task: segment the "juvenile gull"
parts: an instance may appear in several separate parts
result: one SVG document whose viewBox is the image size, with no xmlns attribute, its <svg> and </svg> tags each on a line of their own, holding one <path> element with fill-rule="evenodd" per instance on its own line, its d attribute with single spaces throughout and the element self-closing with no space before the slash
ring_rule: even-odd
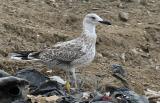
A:
<svg viewBox="0 0 160 103">
<path fill-rule="evenodd" d="M 67 71 L 67 73 L 71 72 L 74 80 L 75 80 L 76 83 L 76 78 L 75 69 L 79 67 L 83 66 L 92 62 L 95 56 L 96 48 L 95 46 L 97 37 L 95 29 L 97 24 L 100 23 L 110 25 L 112 24 L 108 21 L 105 21 L 97 15 L 93 13 L 91 13 L 86 15 L 83 21 L 83 30 L 80 36 L 72 40 L 55 44 L 52 49 L 46 49 L 39 52 L 31 52 L 33 51 L 27 52 L 15 52 L 11 54 L 11 58 L 13 59 L 24 60 L 37 60 L 41 61 L 46 64 L 49 68 L 57 67 Z"/>
</svg>

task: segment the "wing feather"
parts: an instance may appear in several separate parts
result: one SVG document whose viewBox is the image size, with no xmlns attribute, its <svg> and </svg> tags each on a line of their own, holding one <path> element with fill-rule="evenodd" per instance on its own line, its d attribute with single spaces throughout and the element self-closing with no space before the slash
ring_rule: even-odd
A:
<svg viewBox="0 0 160 103">
<path fill-rule="evenodd" d="M 42 52 L 40 57 L 42 60 L 46 59 L 44 60 L 51 61 L 56 61 L 60 62 L 61 61 L 66 62 L 70 62 L 74 61 L 74 60 L 79 58 L 84 55 L 85 55 L 85 52 L 83 51 L 83 47 L 81 43 L 73 42 L 64 43 L 66 42 L 62 43 L 62 44 L 60 43 L 56 45 L 51 49 L 48 49 L 44 51 L 43 50 L 43 54 Z"/>
</svg>

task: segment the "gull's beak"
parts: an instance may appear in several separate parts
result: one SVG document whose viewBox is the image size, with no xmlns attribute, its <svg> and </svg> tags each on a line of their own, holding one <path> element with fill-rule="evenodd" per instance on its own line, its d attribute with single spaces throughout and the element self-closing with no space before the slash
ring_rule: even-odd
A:
<svg viewBox="0 0 160 103">
<path fill-rule="evenodd" d="M 111 25 L 111 22 L 108 20 L 103 21 L 105 20 L 101 21 L 99 21 L 100 23 L 108 25 Z"/>
</svg>

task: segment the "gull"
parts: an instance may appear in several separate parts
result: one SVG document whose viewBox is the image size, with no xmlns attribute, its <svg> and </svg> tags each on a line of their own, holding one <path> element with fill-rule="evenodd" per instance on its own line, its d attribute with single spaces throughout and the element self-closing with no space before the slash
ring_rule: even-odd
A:
<svg viewBox="0 0 160 103">
<path fill-rule="evenodd" d="M 45 49 L 37 52 L 33 51 L 25 52 L 27 51 L 21 52 L 14 52 L 10 54 L 11 59 L 22 60 L 37 60 L 42 62 L 48 66 L 49 68 L 53 68 L 57 67 L 62 69 L 66 71 L 68 76 L 70 72 L 71 74 L 72 72 L 72 76 L 75 82 L 77 81 L 76 78 L 75 70 L 78 68 L 91 63 L 94 59 L 96 51 L 96 37 L 97 39 L 96 30 L 96 25 L 100 23 L 108 25 L 111 25 L 111 22 L 108 20 L 104 20 L 96 14 L 94 13 L 90 13 L 86 15 L 83 20 L 83 26 L 81 35 L 78 37 L 69 41 L 64 42 L 60 42 L 56 44 L 50 49 Z"/>
</svg>

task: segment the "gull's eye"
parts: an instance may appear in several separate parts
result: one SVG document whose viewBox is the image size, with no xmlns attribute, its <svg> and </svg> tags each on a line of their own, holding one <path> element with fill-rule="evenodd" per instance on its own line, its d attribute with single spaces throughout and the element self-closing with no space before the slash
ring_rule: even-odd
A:
<svg viewBox="0 0 160 103">
<path fill-rule="evenodd" d="M 94 17 L 90 17 L 94 20 L 97 18 Z"/>
</svg>

